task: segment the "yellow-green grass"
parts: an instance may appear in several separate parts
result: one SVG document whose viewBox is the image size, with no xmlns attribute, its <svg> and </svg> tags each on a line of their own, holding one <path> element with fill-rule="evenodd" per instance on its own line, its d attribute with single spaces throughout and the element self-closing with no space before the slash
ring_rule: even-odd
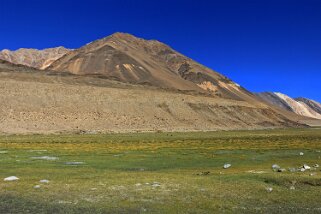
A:
<svg viewBox="0 0 321 214">
<path fill-rule="evenodd" d="M 320 167 L 313 171 L 297 172 L 273 172 L 271 166 L 275 163 L 286 169 L 290 167 L 297 168 L 304 164 L 310 165 L 321 164 L 321 129 L 284 129 L 282 130 L 182 133 L 150 133 L 95 135 L 14 135 L 0 137 L 0 213 L 223 213 L 321 213 L 321 176 Z M 3 179 L 9 176 L 18 176 L 20 180 L 6 183 Z M 32 158 L 44 156 L 57 157 L 57 160 L 40 160 Z M 79 165 L 66 165 L 66 162 L 85 162 Z M 40 179 L 48 179 L 50 184 L 39 184 Z M 225 163 L 233 164 L 230 169 L 222 169 Z M 209 170 L 210 175 L 198 175 Z M 272 192 L 266 191 L 268 187 L 274 188 Z M 32 188 L 36 185 L 41 185 L 40 189 Z M 298 154 L 304 152 L 303 156 Z"/>
</svg>

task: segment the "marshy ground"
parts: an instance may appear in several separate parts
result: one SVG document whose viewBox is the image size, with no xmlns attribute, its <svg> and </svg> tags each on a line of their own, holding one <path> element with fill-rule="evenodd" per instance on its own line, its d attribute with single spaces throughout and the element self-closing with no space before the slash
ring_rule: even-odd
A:
<svg viewBox="0 0 321 214">
<path fill-rule="evenodd" d="M 22 135 L 0 136 L 0 213 L 223 213 L 321 213 L 321 172 L 317 165 L 321 165 L 321 129 L 292 129 L 276 130 L 180 133 L 153 133 L 94 135 Z M 270 167 L 276 163 L 286 172 L 276 172 Z M 296 170 L 305 163 L 312 168 L 303 172 Z M 3 181 L 10 176 L 15 176 L 20 179 L 16 181 Z M 231 168 L 223 169 L 225 163 L 231 164 Z M 40 180 L 49 180 L 41 183 Z"/>
</svg>

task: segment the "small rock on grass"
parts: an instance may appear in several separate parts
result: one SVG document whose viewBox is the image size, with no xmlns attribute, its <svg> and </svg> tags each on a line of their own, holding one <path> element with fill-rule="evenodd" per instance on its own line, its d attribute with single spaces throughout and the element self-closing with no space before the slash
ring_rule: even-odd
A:
<svg viewBox="0 0 321 214">
<path fill-rule="evenodd" d="M 49 183 L 49 180 L 44 179 L 42 180 L 38 181 L 41 183 Z"/>
<path fill-rule="evenodd" d="M 223 168 L 226 169 L 230 168 L 232 165 L 228 163 L 226 164 L 224 164 Z"/>
<path fill-rule="evenodd" d="M 273 188 L 271 187 L 267 187 L 266 190 L 268 192 L 272 192 L 273 190 Z"/>
<path fill-rule="evenodd" d="M 283 168 L 281 168 L 276 171 L 281 172 L 285 172 L 287 170 Z"/>
<path fill-rule="evenodd" d="M 298 170 L 295 168 L 289 168 L 287 169 L 291 172 L 296 172 Z"/>
<path fill-rule="evenodd" d="M 39 157 L 31 157 L 32 159 L 41 160 L 45 160 L 54 161 L 60 159 L 57 157 L 45 156 L 41 156 Z"/>
<path fill-rule="evenodd" d="M 151 186 L 154 187 L 160 187 L 162 185 L 158 182 L 153 182 Z"/>
<path fill-rule="evenodd" d="M 304 168 L 306 170 L 310 170 L 312 168 L 306 164 L 304 164 L 302 168 Z"/>
<path fill-rule="evenodd" d="M 278 171 L 281 167 L 279 165 L 275 164 L 274 165 L 273 163 L 272 168 L 274 171 Z"/>
<path fill-rule="evenodd" d="M 300 152 L 299 155 L 302 156 L 305 154 L 302 152 Z"/>
<path fill-rule="evenodd" d="M 148 210 L 145 208 L 141 208 L 141 212 L 146 212 Z"/>
<path fill-rule="evenodd" d="M 40 189 L 42 187 L 40 185 L 36 185 L 32 188 L 36 189 Z"/>
<path fill-rule="evenodd" d="M 5 177 L 4 181 L 15 181 L 19 180 L 19 178 L 15 176 L 11 176 L 6 178 Z"/>
<path fill-rule="evenodd" d="M 319 168 L 319 165 L 317 164 L 314 165 L 315 168 Z"/>
<path fill-rule="evenodd" d="M 149 182 L 145 183 L 145 185 L 151 185 L 153 187 L 159 187 L 162 185 L 158 182 L 147 183 Z M 137 184 L 134 185 L 138 187 L 142 185 L 141 183 L 137 183 Z"/>
<path fill-rule="evenodd" d="M 198 176 L 203 175 L 205 176 L 210 174 L 210 172 L 208 171 L 205 172 L 197 173 L 197 175 L 200 175 Z"/>
<path fill-rule="evenodd" d="M 84 164 L 84 162 L 65 162 L 65 165 L 80 165 Z"/>
<path fill-rule="evenodd" d="M 295 190 L 295 187 L 294 186 L 290 186 L 290 190 Z"/>
</svg>

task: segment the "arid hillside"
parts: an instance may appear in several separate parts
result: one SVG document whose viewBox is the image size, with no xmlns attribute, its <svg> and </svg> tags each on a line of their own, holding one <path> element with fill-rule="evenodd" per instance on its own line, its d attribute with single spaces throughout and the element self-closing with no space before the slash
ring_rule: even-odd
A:
<svg viewBox="0 0 321 214">
<path fill-rule="evenodd" d="M 214 97 L 198 92 L 185 92 L 148 86 L 127 84 L 102 78 L 74 75 L 66 73 L 46 72 L 2 62 L 0 68 L 0 133 L 45 133 L 68 132 L 86 132 L 90 133 L 103 132 L 167 131 L 220 130 L 269 128 L 293 126 L 297 126 L 298 124 L 275 112 L 265 105 L 256 103 L 252 104 L 245 101 L 239 101 Z"/>
<path fill-rule="evenodd" d="M 228 78 L 204 66 L 177 52 L 168 46 L 156 40 L 144 40 L 128 34 L 118 33 L 90 43 L 78 49 L 70 50 L 62 48 L 39 51 L 31 49 L 21 49 L 8 55 L 5 61 L 0 59 L 0 133 L 41 133 L 74 132 L 79 133 L 157 131 L 179 131 L 253 129 L 305 126 L 302 124 L 318 124 L 318 121 L 298 115 L 267 102 L 256 96 Z M 287 102 L 278 102 L 284 106 Z"/>
</svg>

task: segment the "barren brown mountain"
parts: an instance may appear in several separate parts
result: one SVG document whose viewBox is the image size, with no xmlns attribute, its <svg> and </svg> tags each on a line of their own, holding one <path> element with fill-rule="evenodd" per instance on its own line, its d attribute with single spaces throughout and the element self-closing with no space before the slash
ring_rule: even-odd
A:
<svg viewBox="0 0 321 214">
<path fill-rule="evenodd" d="M 59 71 L 68 71 L 74 74 L 87 75 L 95 75 L 128 83 L 143 84 L 155 86 L 163 88 L 169 88 L 188 91 L 206 92 L 219 97 L 240 100 L 250 100 L 255 103 L 253 95 L 226 77 L 192 60 L 177 52 L 168 46 L 156 40 L 144 40 L 125 33 L 116 33 L 108 37 L 95 41 L 67 54 L 53 63 L 48 69 Z"/>
<path fill-rule="evenodd" d="M 36 68 L 43 69 L 47 68 L 50 64 L 64 55 L 70 51 L 70 50 L 63 47 L 59 47 L 55 48 L 50 48 L 42 50 L 32 49 L 21 48 L 21 49 L 14 51 L 6 50 L 2 50 L 0 53 L 0 59 L 8 61 L 13 63 L 16 64 L 26 65 L 27 66 Z"/>
<path fill-rule="evenodd" d="M 139 39 L 128 34 L 119 33 L 91 43 L 79 49 L 71 51 L 53 63 L 45 71 L 0 61 L 0 119 L 0 132 L 9 133 L 42 133 L 65 132 L 124 132 L 147 131 L 177 131 L 253 129 L 301 126 L 299 116 L 293 119 L 293 113 L 284 114 L 272 106 L 265 104 L 254 95 L 222 75 L 205 67 L 175 51 L 158 41 Z"/>
</svg>

